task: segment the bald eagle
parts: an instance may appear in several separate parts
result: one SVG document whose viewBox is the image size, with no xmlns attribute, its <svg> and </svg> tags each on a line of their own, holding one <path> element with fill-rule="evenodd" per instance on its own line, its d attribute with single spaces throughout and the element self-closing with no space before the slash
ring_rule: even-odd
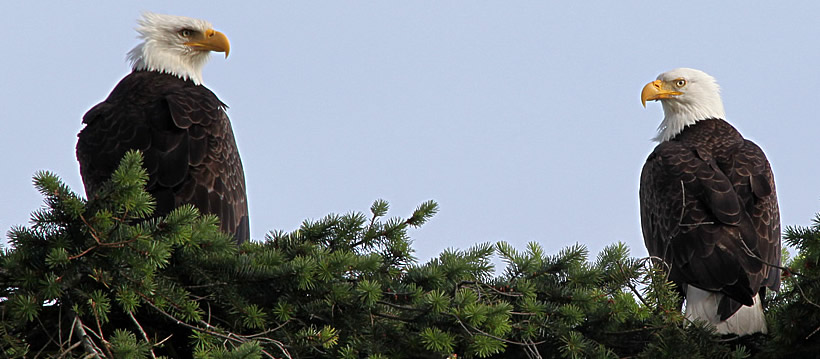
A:
<svg viewBox="0 0 820 359">
<path fill-rule="evenodd" d="M 767 331 L 761 303 L 767 289 L 778 290 L 780 283 L 780 237 L 780 218 L 773 174 L 769 162 L 761 149 L 751 141 L 744 139 L 736 129 L 726 121 L 718 86 L 714 78 L 699 70 L 680 68 L 662 74 L 643 88 L 640 101 L 646 107 L 646 101 L 657 100 L 663 104 L 664 118 L 659 127 L 658 144 L 645 162 L 640 179 L 640 210 L 643 235 L 649 254 L 662 259 L 669 271 L 669 277 L 685 296 L 687 318 L 704 320 L 714 325 L 719 333 L 743 335 Z"/>
<path fill-rule="evenodd" d="M 212 51 L 230 53 L 228 38 L 205 21 L 186 17 L 144 13 L 137 30 L 142 41 L 127 54 L 133 71 L 121 80 L 106 99 L 89 110 L 83 117 L 84 127 L 79 134 L 76 152 L 87 196 L 92 196 L 111 175 L 128 149 L 136 149 L 143 152 L 149 177 L 147 188 L 156 200 L 156 215 L 163 215 L 183 204 L 192 204 L 204 213 L 215 214 L 220 218 L 222 230 L 234 235 L 238 242 L 249 240 L 249 225 L 244 173 L 231 125 L 226 112 L 227 106 L 202 84 L 202 70 Z"/>
</svg>

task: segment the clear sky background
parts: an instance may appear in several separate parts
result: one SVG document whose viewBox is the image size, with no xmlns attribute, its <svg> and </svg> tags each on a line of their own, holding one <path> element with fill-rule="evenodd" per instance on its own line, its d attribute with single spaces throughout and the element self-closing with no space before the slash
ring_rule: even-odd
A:
<svg viewBox="0 0 820 359">
<path fill-rule="evenodd" d="M 580 241 L 594 253 L 616 240 L 627 243 L 635 256 L 645 255 L 639 222 L 638 177 L 663 114 L 659 103 L 639 104 L 640 90 L 660 73 L 678 67 L 695 67 L 715 76 L 721 86 L 728 120 L 765 150 L 775 171 L 783 225 L 807 225 L 820 207 L 820 117 L 818 113 L 820 69 L 820 2 L 812 1 L 758 5 L 750 1 L 602 2 L 368 1 L 264 1 L 241 3 L 191 1 L 113 2 L 55 2 L 17 1 L 3 3 L 0 19 L 3 44 L 0 48 L 0 202 L 0 231 L 28 223 L 29 213 L 43 204 L 30 182 L 36 170 L 56 171 L 75 191 L 83 192 L 74 150 L 83 114 L 106 96 L 130 69 L 124 55 L 137 44 L 135 22 L 143 10 L 207 19 L 232 41 L 230 58 L 214 55 L 204 71 L 204 84 L 227 103 L 246 173 L 253 240 L 261 240 L 270 229 L 295 230 L 304 219 L 316 219 L 333 212 L 365 211 L 379 197 L 391 202 L 391 215 L 407 217 L 418 204 L 431 198 L 440 204 L 440 213 L 425 226 L 410 233 L 422 262 L 448 248 L 466 248 L 476 243 L 506 240 L 522 250 L 527 242 L 536 241 L 552 252 Z"/>
</svg>

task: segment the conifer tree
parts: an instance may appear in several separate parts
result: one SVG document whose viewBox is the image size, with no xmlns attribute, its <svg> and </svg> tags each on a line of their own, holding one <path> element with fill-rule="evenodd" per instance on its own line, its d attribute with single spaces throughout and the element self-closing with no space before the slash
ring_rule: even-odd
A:
<svg viewBox="0 0 820 359">
<path fill-rule="evenodd" d="M 807 357 L 820 351 L 820 215 L 811 228 L 788 227 L 785 241 L 797 250 L 793 259 L 785 260 L 783 289 L 768 299 L 769 334 L 742 337 L 720 336 L 701 322 L 689 323 L 680 312 L 680 300 L 665 272 L 646 259 L 632 257 L 624 243 L 612 244 L 591 259 L 584 245 L 576 244 L 550 256 L 535 242 L 520 250 L 507 243 L 479 243 L 468 249 L 449 249 L 424 264 L 416 261 L 407 229 L 425 224 L 439 209 L 434 201 L 423 202 L 409 217 L 388 217 L 389 204 L 377 199 L 367 213 L 353 212 L 306 221 L 293 232 L 273 231 L 262 241 L 236 245 L 229 235 L 219 232 L 216 216 L 203 216 L 192 206 L 183 206 L 164 217 L 153 217 L 153 201 L 144 188 L 147 179 L 139 152 L 130 152 L 102 190 L 86 200 L 69 189 L 54 174 L 43 172 L 35 176 L 35 185 L 45 198 L 45 206 L 33 214 L 31 227 L 14 227 L 9 234 L 11 246 L 0 254 L 0 345 L 4 357 L 121 358 L 478 358 L 690 358 Z M 506 265 L 495 272 L 492 256 L 499 256 Z"/>
</svg>

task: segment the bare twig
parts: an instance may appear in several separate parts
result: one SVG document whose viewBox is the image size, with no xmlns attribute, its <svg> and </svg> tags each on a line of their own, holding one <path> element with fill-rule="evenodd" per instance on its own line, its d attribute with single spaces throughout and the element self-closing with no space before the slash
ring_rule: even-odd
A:
<svg viewBox="0 0 820 359">
<path fill-rule="evenodd" d="M 528 358 L 535 359 L 541 359 L 542 357 L 538 351 L 536 343 L 535 343 L 530 340 L 526 342 L 528 344 L 524 346 L 524 350 Z"/>
<path fill-rule="evenodd" d="M 92 306 L 94 314 L 95 321 L 99 332 L 98 336 L 101 341 L 103 345 L 102 347 L 109 357 L 113 358 L 113 354 L 110 350 L 110 344 L 104 337 L 104 333 L 101 326 L 101 322 L 98 314 L 96 310 L 96 303 L 92 301 Z"/>
<path fill-rule="evenodd" d="M 167 341 L 173 337 L 173 335 L 170 335 L 168 336 L 162 340 L 156 343 L 155 346 L 158 347 L 160 346 Z"/>
<path fill-rule="evenodd" d="M 694 227 L 702 225 L 714 224 L 714 222 L 707 222 L 695 223 L 687 224 L 683 223 L 683 219 L 685 212 L 686 197 L 685 196 L 685 188 L 683 180 L 679 181 L 681 182 L 682 198 L 681 211 L 678 225 L 680 226 L 689 227 Z"/>
<path fill-rule="evenodd" d="M 530 343 L 514 341 L 502 338 L 485 332 L 477 328 L 470 326 L 466 324 L 456 315 L 451 314 L 462 327 L 466 332 L 472 336 L 474 335 L 473 331 L 478 334 L 501 341 L 507 343 L 521 346 L 538 345 L 545 343 L 547 341 L 533 342 L 528 342 Z"/>
<path fill-rule="evenodd" d="M 252 338 L 262 336 L 276 331 L 282 328 L 291 321 L 290 319 L 275 328 L 270 329 L 254 334 L 246 335 L 247 338 Z"/>
<path fill-rule="evenodd" d="M 397 316 L 385 313 L 375 312 L 374 311 L 371 315 L 393 320 L 396 320 L 408 323 L 412 323 L 414 321 L 411 319 L 407 319 Z"/>
<path fill-rule="evenodd" d="M 511 292 L 504 292 L 497 289 L 491 285 L 482 282 L 478 284 L 481 284 L 487 287 L 496 293 L 504 296 L 513 297 L 523 297 L 523 293 Z"/>
<path fill-rule="evenodd" d="M 645 306 L 650 309 L 650 306 L 637 289 L 633 284 L 631 278 L 627 278 L 626 283 L 627 285 L 631 290 L 643 304 Z M 619 266 L 619 271 L 626 277 L 627 277 L 626 273 L 622 266 L 620 262 L 617 262 L 618 268 Z"/>
<path fill-rule="evenodd" d="M 73 326 L 74 330 L 76 330 L 85 350 L 91 358 L 98 359 L 103 359 L 100 353 L 96 347 L 93 342 L 88 336 L 84 328 L 85 327 L 81 320 L 80 320 L 79 316 L 75 315 L 74 320 Z"/>
<path fill-rule="evenodd" d="M 746 241 L 740 241 L 743 246 L 744 253 L 751 257 L 756 259 L 765 265 L 779 269 L 786 272 L 791 275 L 800 276 L 804 276 L 800 273 L 792 270 L 792 269 L 771 263 L 770 263 L 765 260 L 761 258 L 750 249 L 745 242 Z M 816 306 L 818 304 L 811 303 Z"/>
<path fill-rule="evenodd" d="M 646 265 L 644 264 L 646 261 L 650 261 L 652 260 L 656 261 L 661 264 L 662 264 L 665 270 L 665 280 L 669 282 L 669 276 L 671 272 L 671 265 L 665 261 L 661 257 L 650 255 L 651 256 L 641 258 L 638 262 L 645 262 L 640 265 Z M 666 255 L 666 251 L 668 250 L 669 246 L 669 242 L 667 242 L 667 245 L 665 249 L 664 258 Z"/>
<path fill-rule="evenodd" d="M 536 313 L 524 312 L 520 312 L 510 311 L 509 313 L 512 315 L 528 316 L 532 316 L 538 314 Z"/>
<path fill-rule="evenodd" d="M 90 247 L 78 254 L 73 256 L 68 257 L 68 260 L 73 260 L 81 257 L 87 254 L 91 251 L 95 249 L 109 247 L 117 248 L 134 242 L 139 238 L 134 238 L 124 241 L 112 243 L 104 243 L 100 242 L 98 238 L 94 237 L 98 244 Z"/>
<path fill-rule="evenodd" d="M 654 260 L 663 265 L 667 271 L 672 269 L 668 263 L 666 263 L 662 258 L 655 256 L 650 256 L 644 257 L 638 260 L 641 262 L 649 261 L 650 260 Z"/>
<path fill-rule="evenodd" d="M 810 300 L 805 294 L 801 286 L 795 281 L 794 283 L 800 292 L 803 299 L 807 301 L 810 304 L 816 307 L 820 308 L 817 304 Z M 820 331 L 820 326 L 819 326 L 807 336 L 804 338 L 807 340 L 819 331 Z"/>
<path fill-rule="evenodd" d="M 57 358 L 58 359 L 65 357 L 65 356 L 71 354 L 69 353 L 84 343 L 82 341 L 78 341 L 73 344 L 64 350 L 62 350 L 60 354 Z M 37 356 L 35 356 L 35 357 L 39 356 L 39 352 Z"/>
<path fill-rule="evenodd" d="M 207 288 L 211 287 L 227 285 L 229 283 L 223 282 L 217 282 L 213 283 L 198 285 L 193 285 L 185 286 L 186 289 L 194 289 Z"/>
<path fill-rule="evenodd" d="M 141 325 L 134 316 L 132 312 L 128 312 L 128 314 L 131 319 L 138 328 L 143 337 L 148 344 L 152 344 L 148 336 Z M 150 348 L 150 353 L 152 357 L 152 358 L 156 359 L 157 358 L 152 346 L 151 350 Z"/>
<path fill-rule="evenodd" d="M 456 297 L 457 294 L 459 289 L 464 285 L 469 285 L 476 284 L 476 282 L 474 281 L 470 281 L 462 280 L 462 281 L 455 285 L 454 288 L 453 293 L 453 297 Z"/>
<path fill-rule="evenodd" d="M 84 324 L 82 324 L 83 329 L 86 330 L 86 333 L 89 333 L 96 338 L 100 340 L 102 340 L 100 334 L 96 333 L 93 328 L 90 327 Z M 102 350 L 99 345 L 92 341 L 91 343 L 96 350 L 104 358 L 106 357 L 103 352 L 103 348 Z"/>
<path fill-rule="evenodd" d="M 38 316 L 37 320 L 40 326 L 49 338 L 41 348 L 35 355 L 35 357 L 38 357 L 45 349 L 49 344 L 57 344 L 55 345 L 60 346 L 63 344 L 54 340 L 54 336 L 45 326 L 42 322 Z"/>
<path fill-rule="evenodd" d="M 89 228 L 90 234 L 95 240 L 99 245 L 101 242 L 97 233 L 96 229 L 92 226 L 88 222 L 85 217 L 82 214 L 79 216 L 83 223 Z"/>
<path fill-rule="evenodd" d="M 205 327 L 203 328 L 189 324 L 177 318 L 158 307 L 148 298 L 139 292 L 139 294 L 149 306 L 167 318 L 179 325 L 192 330 L 208 334 L 222 339 L 226 342 L 243 343 L 253 340 L 262 341 L 274 345 L 288 358 L 292 358 L 287 350 L 281 342 L 267 337 L 257 337 L 251 338 L 231 332 L 225 334 L 204 328 L 216 328 L 206 322 L 199 320 L 198 322 Z M 272 359 L 276 358 L 267 352 L 263 351 L 266 356 Z"/>
<path fill-rule="evenodd" d="M 639 328 L 631 329 L 620 331 L 610 331 L 604 332 L 607 334 L 628 334 L 632 333 L 645 331 L 650 330 L 657 330 L 665 327 L 667 326 L 663 325 L 661 326 L 646 326 Z"/>
<path fill-rule="evenodd" d="M 409 306 L 401 305 L 392 303 L 385 301 L 380 300 L 375 303 L 385 305 L 393 308 L 411 311 L 426 311 L 423 309 L 417 308 Z"/>
<path fill-rule="evenodd" d="M 71 329 L 70 329 L 68 337 L 66 341 L 67 342 L 71 342 L 71 340 L 72 340 L 75 327 L 75 325 L 73 325 L 77 323 L 72 323 Z"/>
<path fill-rule="evenodd" d="M 91 251 L 99 247 L 99 245 L 95 245 L 95 246 L 90 247 L 84 251 L 76 255 L 68 257 L 68 260 L 73 260 L 81 257 L 85 255 Z"/>
<path fill-rule="evenodd" d="M 807 340 L 819 331 L 820 331 L 820 326 L 818 326 L 814 331 L 804 338 Z"/>
</svg>

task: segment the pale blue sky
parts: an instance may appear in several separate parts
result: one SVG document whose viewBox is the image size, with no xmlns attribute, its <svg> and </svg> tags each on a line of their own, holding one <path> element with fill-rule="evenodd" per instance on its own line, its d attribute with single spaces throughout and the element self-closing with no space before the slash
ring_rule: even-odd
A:
<svg viewBox="0 0 820 359">
<path fill-rule="evenodd" d="M 246 172 L 253 238 L 260 241 L 269 229 L 295 230 L 304 219 L 316 219 L 332 212 L 367 211 L 374 199 L 383 198 L 393 205 L 390 214 L 405 216 L 424 200 L 437 200 L 442 211 L 427 225 L 410 233 L 421 261 L 448 247 L 465 248 L 479 242 L 507 240 L 519 248 L 535 240 L 551 252 L 580 241 L 594 252 L 613 241 L 625 241 L 636 255 L 645 255 L 640 229 L 637 196 L 639 170 L 655 144 L 650 141 L 663 114 L 659 103 L 640 107 L 640 88 L 662 72 L 678 67 L 695 67 L 715 76 L 722 87 L 728 120 L 765 150 L 775 171 L 783 225 L 806 225 L 820 207 L 818 85 L 820 81 L 820 2 L 756 5 L 751 2 L 610 2 L 584 5 L 580 2 L 374 1 L 312 1 L 236 3 L 192 1 L 114 2 L 17 2 L 4 3 L 0 18 L 3 41 L 0 60 L 1 171 L 0 230 L 25 223 L 43 201 L 30 182 L 36 170 L 53 170 L 79 193 L 83 192 L 74 150 L 83 113 L 107 96 L 115 84 L 130 71 L 124 55 L 136 44 L 135 21 L 143 10 L 204 18 L 230 38 L 233 50 L 227 60 L 215 55 L 204 71 L 204 83 L 227 103 Z"/>
</svg>

